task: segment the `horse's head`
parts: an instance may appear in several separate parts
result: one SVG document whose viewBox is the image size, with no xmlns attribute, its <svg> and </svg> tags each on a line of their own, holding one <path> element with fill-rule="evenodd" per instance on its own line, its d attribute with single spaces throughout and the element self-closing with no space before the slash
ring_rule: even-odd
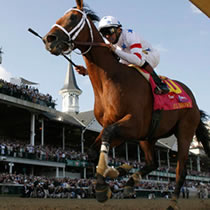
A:
<svg viewBox="0 0 210 210">
<path fill-rule="evenodd" d="M 83 1 L 81 1 L 77 0 L 77 7 L 71 9 L 66 12 L 63 17 L 62 17 L 56 21 L 56 24 L 54 24 L 49 32 L 44 36 L 43 40 L 48 51 L 55 55 L 59 55 L 62 53 L 69 53 L 73 50 L 78 47 L 75 43 L 76 41 L 89 42 L 93 42 L 93 30 L 92 25 L 90 21 L 92 20 L 94 21 L 98 21 L 99 19 L 93 12 L 87 9 L 83 8 Z M 89 51 L 91 47 L 92 46 L 85 46 L 79 47 L 83 54 Z"/>
</svg>

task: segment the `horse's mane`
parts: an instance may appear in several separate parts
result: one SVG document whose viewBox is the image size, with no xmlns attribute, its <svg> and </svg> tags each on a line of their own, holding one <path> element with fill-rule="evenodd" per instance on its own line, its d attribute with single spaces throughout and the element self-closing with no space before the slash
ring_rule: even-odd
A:
<svg viewBox="0 0 210 210">
<path fill-rule="evenodd" d="M 98 22 L 100 19 L 98 15 L 96 15 L 96 13 L 92 10 L 91 10 L 87 4 L 84 4 L 83 11 L 87 16 L 88 17 L 94 22 Z"/>
</svg>

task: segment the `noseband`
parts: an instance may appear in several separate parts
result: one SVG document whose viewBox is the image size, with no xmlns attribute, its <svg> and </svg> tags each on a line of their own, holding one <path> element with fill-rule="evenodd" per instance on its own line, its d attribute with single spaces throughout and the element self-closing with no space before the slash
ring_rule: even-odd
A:
<svg viewBox="0 0 210 210">
<path fill-rule="evenodd" d="M 82 17 L 78 24 L 69 32 L 63 27 L 62 26 L 58 24 L 55 24 L 51 27 L 57 27 L 63 31 L 68 37 L 68 41 L 67 42 L 69 47 L 68 52 L 63 52 L 66 54 L 71 53 L 69 52 L 73 51 L 74 45 L 74 41 L 77 37 L 84 27 L 85 26 L 85 22 L 87 22 L 88 27 L 89 27 L 91 39 L 91 43 L 93 43 L 93 33 L 91 25 L 85 13 L 78 9 L 74 8 L 68 10 L 65 14 L 70 11 L 77 11 L 81 13 L 82 15 Z M 92 46 L 91 44 L 90 44 L 88 49 L 85 52 L 81 53 L 83 55 L 87 53 L 91 50 Z"/>
</svg>

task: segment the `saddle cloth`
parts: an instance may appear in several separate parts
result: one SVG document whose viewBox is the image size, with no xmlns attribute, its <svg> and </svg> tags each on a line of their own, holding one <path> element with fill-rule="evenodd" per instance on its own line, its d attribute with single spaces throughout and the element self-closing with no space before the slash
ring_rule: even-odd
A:
<svg viewBox="0 0 210 210">
<path fill-rule="evenodd" d="M 154 99 L 153 109 L 156 110 L 173 110 L 187 108 L 192 108 L 192 101 L 188 94 L 184 91 L 180 84 L 177 83 L 177 82 L 166 77 L 160 76 L 163 82 L 166 83 L 170 91 L 168 92 L 170 93 L 159 95 L 155 94 L 154 91 L 156 87 L 156 85 L 153 79 L 149 73 L 143 69 L 142 69 L 139 67 L 132 64 L 128 66 L 134 68 L 143 75 L 150 84 L 151 86 Z"/>
</svg>

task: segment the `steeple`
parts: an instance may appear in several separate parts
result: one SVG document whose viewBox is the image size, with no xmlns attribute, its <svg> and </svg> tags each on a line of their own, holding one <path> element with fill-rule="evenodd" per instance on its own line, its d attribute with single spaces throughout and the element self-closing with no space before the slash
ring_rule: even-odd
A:
<svg viewBox="0 0 210 210">
<path fill-rule="evenodd" d="M 76 80 L 72 65 L 73 64 L 69 63 L 68 66 L 66 75 L 63 88 L 59 91 L 59 92 L 62 97 L 62 112 L 69 113 L 79 113 L 79 96 L 82 92 L 78 86 Z"/>
</svg>

